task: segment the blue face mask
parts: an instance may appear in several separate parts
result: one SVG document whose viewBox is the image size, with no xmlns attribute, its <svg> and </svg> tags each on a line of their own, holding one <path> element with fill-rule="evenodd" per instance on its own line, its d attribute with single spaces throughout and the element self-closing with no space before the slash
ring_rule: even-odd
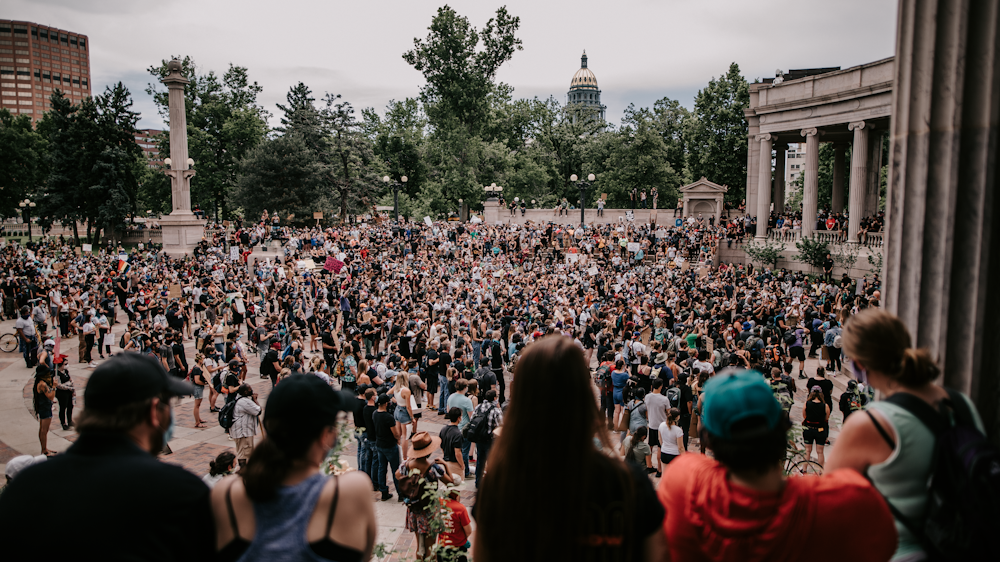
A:
<svg viewBox="0 0 1000 562">
<path fill-rule="evenodd" d="M 170 422 L 168 427 L 163 434 L 163 439 L 164 443 L 168 443 L 172 438 L 173 433 L 175 428 L 175 421 L 174 412 L 172 408 L 171 409 Z"/>
</svg>

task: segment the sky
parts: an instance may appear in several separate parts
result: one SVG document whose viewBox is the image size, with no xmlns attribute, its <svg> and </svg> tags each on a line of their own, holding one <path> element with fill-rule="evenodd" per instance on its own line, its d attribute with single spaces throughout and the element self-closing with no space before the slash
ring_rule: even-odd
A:
<svg viewBox="0 0 1000 562">
<path fill-rule="evenodd" d="M 855 66 L 894 55 L 897 0 L 512 0 L 495 2 L 454 0 L 448 4 L 480 30 L 501 4 L 521 20 L 518 34 L 524 46 L 498 73 L 498 79 L 513 86 L 515 98 L 554 97 L 562 103 L 585 49 L 601 90 L 609 121 L 617 123 L 630 103 L 643 108 L 666 96 L 691 109 L 697 91 L 736 62 L 747 79 L 774 77 L 776 69 Z M 279 2 L 252 0 L 4 0 L 0 17 L 33 22 L 89 35 L 93 92 L 120 81 L 128 87 L 142 116 L 139 128 L 165 128 L 145 89 L 151 78 L 146 69 L 172 56 L 192 56 L 201 73 L 224 73 L 230 64 L 247 67 L 251 78 L 264 88 L 260 101 L 272 113 L 275 126 L 287 90 L 301 80 L 320 97 L 327 92 L 340 94 L 357 108 L 373 107 L 381 114 L 389 101 L 418 96 L 424 78 L 401 58 L 417 38 L 424 38 L 432 18 L 444 0 L 283 0 Z"/>
</svg>

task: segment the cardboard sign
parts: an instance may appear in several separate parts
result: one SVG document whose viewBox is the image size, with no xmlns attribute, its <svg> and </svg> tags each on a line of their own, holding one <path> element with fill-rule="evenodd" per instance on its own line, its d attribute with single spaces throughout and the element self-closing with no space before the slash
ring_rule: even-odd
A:
<svg viewBox="0 0 1000 562">
<path fill-rule="evenodd" d="M 182 289 L 180 284 L 170 284 L 168 291 L 168 296 L 170 299 L 179 298 L 182 296 Z"/>
<path fill-rule="evenodd" d="M 598 268 L 596 267 L 592 267 L 588 270 L 588 274 L 592 275 L 597 275 L 598 273 Z"/>
<path fill-rule="evenodd" d="M 224 221 L 223 222 L 223 226 L 228 229 L 231 225 L 231 221 L 226 220 Z"/>
<path fill-rule="evenodd" d="M 608 194 L 606 193 L 602 193 L 600 199 L 606 201 L 608 196 Z"/>
<path fill-rule="evenodd" d="M 92 244 L 82 244 L 82 251 L 88 253 L 92 252 Z"/>
<path fill-rule="evenodd" d="M 315 212 L 313 213 L 313 217 L 314 219 L 318 219 L 320 220 L 324 218 L 323 216 L 323 212 Z"/>
<path fill-rule="evenodd" d="M 568 264 L 573 264 L 578 262 L 580 257 L 580 255 L 576 253 L 569 253 L 565 255 L 565 262 Z"/>
</svg>

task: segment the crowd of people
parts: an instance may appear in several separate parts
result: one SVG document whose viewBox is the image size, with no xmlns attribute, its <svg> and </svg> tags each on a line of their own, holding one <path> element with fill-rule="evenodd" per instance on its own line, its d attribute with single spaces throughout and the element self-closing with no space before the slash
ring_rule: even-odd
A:
<svg viewBox="0 0 1000 562">
<path fill-rule="evenodd" d="M 35 370 L 35 412 L 50 419 L 67 357 L 47 346 L 51 333 L 80 339 L 79 361 L 95 367 L 86 387 L 82 413 L 60 417 L 81 434 L 67 452 L 21 470 L 0 498 L 0 525 L 33 549 L 45 507 L 87 481 L 83 505 L 95 504 L 95 516 L 67 531 L 57 549 L 66 557 L 102 547 L 105 556 L 155 549 L 165 559 L 369 559 L 375 546 L 374 500 L 407 503 L 406 528 L 417 537 L 418 557 L 494 559 L 790 560 L 839 558 L 817 546 L 833 525 L 865 517 L 866 529 L 855 542 L 861 560 L 920 556 L 922 542 L 893 518 L 892 503 L 914 518 L 924 509 L 913 488 L 929 471 L 930 446 L 905 453 L 915 460 L 905 466 L 890 455 L 896 443 L 924 437 L 906 409 L 870 408 L 868 416 L 853 416 L 828 450 L 835 377 L 842 377 L 841 356 L 849 357 L 850 384 L 838 403 L 843 419 L 872 402 L 871 386 L 887 394 L 909 392 L 936 406 L 947 394 L 932 382 L 937 371 L 927 353 L 913 349 L 901 322 L 881 310 L 879 281 L 812 278 L 796 272 L 714 262 L 729 226 L 687 216 L 671 225 L 509 225 L 356 223 L 337 228 L 290 228 L 268 219 L 208 237 L 189 258 L 173 259 L 155 251 L 104 251 L 82 256 L 55 241 L 2 249 L 4 314 L 15 318 L 25 364 Z M 173 396 L 194 396 L 197 425 L 207 386 L 210 413 L 220 409 L 236 449 L 217 458 L 204 479 L 155 460 L 173 433 Z M 826 475 L 790 479 L 783 474 L 797 385 L 805 383 L 808 397 L 800 407 L 805 445 L 815 445 Z M 330 477 L 321 467 L 342 433 L 354 426 L 358 470 Z M 478 493 L 470 518 L 452 486 L 472 478 Z M 247 380 L 260 376 L 274 387 L 262 405 Z M 447 420 L 437 437 L 420 428 L 431 411 Z M 283 249 L 277 258 L 255 256 L 253 246 L 264 240 Z M 112 526 L 124 540 L 101 542 L 97 526 Z M 145 500 L 153 520 L 126 519 Z M 828 361 L 807 374 L 806 359 L 821 354 Z M 187 359 L 186 340 L 194 340 L 195 356 Z M 260 372 L 250 372 L 251 356 L 259 357 Z"/>
</svg>

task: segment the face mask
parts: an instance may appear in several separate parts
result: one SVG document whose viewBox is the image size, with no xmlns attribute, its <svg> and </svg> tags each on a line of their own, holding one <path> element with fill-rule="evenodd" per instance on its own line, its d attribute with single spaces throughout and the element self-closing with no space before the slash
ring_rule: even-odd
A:
<svg viewBox="0 0 1000 562">
<path fill-rule="evenodd" d="M 173 433 L 175 428 L 175 421 L 174 412 L 172 408 L 171 409 L 170 422 L 168 427 L 163 434 L 163 442 L 168 443 L 172 438 Z"/>
</svg>

